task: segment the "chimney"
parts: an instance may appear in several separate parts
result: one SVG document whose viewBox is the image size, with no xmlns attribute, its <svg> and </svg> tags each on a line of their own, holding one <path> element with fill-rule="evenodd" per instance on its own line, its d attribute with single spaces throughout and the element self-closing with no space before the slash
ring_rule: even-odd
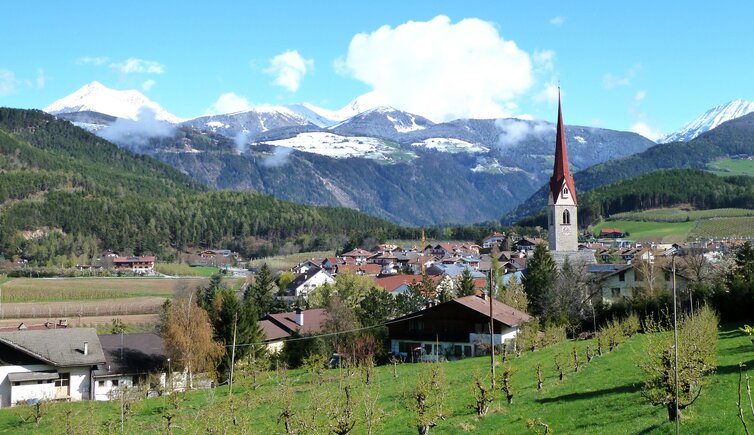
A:
<svg viewBox="0 0 754 435">
<path fill-rule="evenodd" d="M 88 342 L 84 342 L 83 354 L 86 355 L 88 355 Z"/>
<path fill-rule="evenodd" d="M 303 326 L 304 324 L 304 317 L 303 310 L 299 307 L 298 306 L 295 310 L 295 321 L 299 326 Z"/>
</svg>

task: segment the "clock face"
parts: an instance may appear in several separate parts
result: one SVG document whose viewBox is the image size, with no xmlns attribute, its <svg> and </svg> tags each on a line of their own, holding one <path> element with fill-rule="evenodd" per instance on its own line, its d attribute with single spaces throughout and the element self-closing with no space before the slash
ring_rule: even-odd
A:
<svg viewBox="0 0 754 435">
<path fill-rule="evenodd" d="M 561 227 L 561 232 L 565 235 L 570 235 L 571 233 L 571 228 L 569 225 L 565 225 Z"/>
</svg>

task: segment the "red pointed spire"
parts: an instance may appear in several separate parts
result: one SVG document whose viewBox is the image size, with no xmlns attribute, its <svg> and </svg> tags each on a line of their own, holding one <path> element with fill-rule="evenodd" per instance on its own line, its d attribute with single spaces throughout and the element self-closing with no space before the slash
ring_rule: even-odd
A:
<svg viewBox="0 0 754 435">
<path fill-rule="evenodd" d="M 550 188 L 551 196 L 555 202 L 560 192 L 563 182 L 565 181 L 569 189 L 571 196 L 576 204 L 576 193 L 574 181 L 570 173 L 568 159 L 566 143 L 565 129 L 563 121 L 560 94 L 560 87 L 559 89 L 558 118 L 556 133 L 556 143 L 554 165 L 553 174 L 550 180 Z"/>
</svg>

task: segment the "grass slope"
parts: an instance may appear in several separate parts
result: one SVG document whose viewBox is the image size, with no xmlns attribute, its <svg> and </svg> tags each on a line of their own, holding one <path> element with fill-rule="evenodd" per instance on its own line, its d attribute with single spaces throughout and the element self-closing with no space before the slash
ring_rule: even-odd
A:
<svg viewBox="0 0 754 435">
<path fill-rule="evenodd" d="M 577 373 L 569 372 L 564 381 L 558 381 L 553 362 L 555 353 L 570 352 L 575 345 L 584 360 L 584 347 L 594 341 L 567 342 L 513 359 L 514 374 L 511 381 L 515 395 L 513 405 L 506 405 L 503 400 L 494 401 L 489 416 L 478 418 L 470 407 L 472 400 L 471 382 L 476 368 L 487 374 L 489 358 L 474 358 L 445 364 L 448 389 L 444 410 L 446 417 L 431 433 L 454 434 L 463 432 L 521 434 L 531 433 L 527 425 L 527 419 L 539 419 L 559 434 L 604 433 L 674 433 L 674 425 L 669 422 L 664 408 L 651 406 L 640 394 L 644 376 L 639 366 L 644 357 L 643 347 L 646 337 L 640 334 L 630 339 L 612 352 L 596 358 Z M 748 338 L 729 325 L 719 332 L 718 371 L 710 376 L 699 400 L 685 411 L 682 429 L 683 433 L 734 433 L 741 430 L 736 411 L 738 362 L 754 368 L 754 348 Z M 152 399 L 136 404 L 125 428 L 126 433 L 162 433 L 165 426 L 163 414 L 175 411 L 174 426 L 182 433 L 198 433 L 224 424 L 228 417 L 228 392 L 226 386 L 215 390 L 192 393 L 174 410 L 167 398 Z M 0 433 L 47 433 L 59 431 L 69 423 L 89 432 L 119 430 L 119 403 L 75 403 L 63 403 L 47 406 L 47 413 L 39 425 L 20 420 L 33 412 L 29 406 L 0 411 Z M 417 363 L 398 366 L 398 379 L 392 377 L 392 367 L 377 367 L 373 383 L 368 391 L 379 396 L 377 403 L 382 415 L 376 433 L 405 434 L 415 433 L 411 415 L 405 410 L 406 393 L 423 367 Z M 261 378 L 258 390 L 248 389 L 241 380 L 235 390 L 235 404 L 240 426 L 229 426 L 229 433 L 281 433 L 284 429 L 277 421 L 281 408 L 281 387 L 276 374 L 269 374 Z M 287 374 L 295 392 L 294 409 L 299 416 L 325 398 L 334 396 L 341 382 L 362 383 L 358 378 L 347 380 L 337 379 L 339 372 L 331 369 L 324 374 L 328 379 L 320 386 L 306 371 L 294 370 Z M 544 389 L 536 391 L 535 366 L 541 363 L 544 377 Z M 357 425 L 354 433 L 365 433 L 364 425 Z M 325 418 L 330 409 L 324 409 L 318 418 Z"/>
<path fill-rule="evenodd" d="M 617 221 L 612 220 L 599 222 L 594 228 L 594 234 L 598 235 L 603 228 L 618 228 L 630 234 L 626 238 L 639 241 L 649 239 L 659 239 L 665 241 L 673 241 L 673 242 L 686 240 L 693 229 L 696 223 L 692 221 L 686 222 L 655 222 L 624 220 Z"/>
<path fill-rule="evenodd" d="M 724 176 L 732 176 L 737 175 L 754 176 L 754 160 L 742 159 L 723 159 L 708 163 L 709 170 L 717 175 Z"/>
</svg>

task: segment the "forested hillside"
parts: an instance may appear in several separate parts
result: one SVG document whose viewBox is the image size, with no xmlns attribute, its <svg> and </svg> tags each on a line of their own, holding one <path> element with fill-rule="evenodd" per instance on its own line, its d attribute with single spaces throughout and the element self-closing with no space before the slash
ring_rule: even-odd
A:
<svg viewBox="0 0 754 435">
<path fill-rule="evenodd" d="M 350 237 L 412 237 L 413 233 L 388 222 L 349 209 L 303 206 L 254 193 L 211 191 L 174 169 L 149 157 L 132 154 L 81 129 L 42 112 L 1 108 L 0 114 L 0 249 L 8 259 L 24 257 L 36 264 L 58 263 L 61 256 L 93 257 L 101 249 L 111 249 L 126 253 L 148 253 L 165 254 L 186 248 L 229 246 L 248 255 L 270 254 L 285 244 L 301 249 L 328 248 L 341 244 Z"/>
<path fill-rule="evenodd" d="M 754 155 L 754 113 L 729 121 L 689 142 L 675 142 L 658 145 L 638 154 L 596 165 L 574 174 L 577 191 L 584 192 L 621 180 L 661 169 L 684 168 L 704 169 L 712 161 L 729 156 L 742 155 Z M 543 186 L 525 202 L 508 215 L 503 220 L 512 222 L 536 213 L 547 204 L 547 188 Z"/>
</svg>

